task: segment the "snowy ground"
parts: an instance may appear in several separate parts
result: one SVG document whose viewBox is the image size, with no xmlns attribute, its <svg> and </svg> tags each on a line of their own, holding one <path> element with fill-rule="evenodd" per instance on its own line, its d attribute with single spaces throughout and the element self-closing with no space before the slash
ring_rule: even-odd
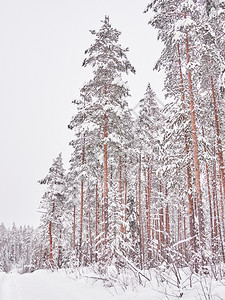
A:
<svg viewBox="0 0 225 300">
<path fill-rule="evenodd" d="M 0 300 L 105 300 L 109 299 L 118 300 L 138 300 L 179 299 L 178 289 L 169 287 L 167 283 L 161 286 L 157 280 L 153 280 L 144 285 L 145 287 L 139 285 L 129 284 L 124 292 L 123 288 L 119 284 L 110 287 L 101 280 L 93 280 L 93 274 L 85 274 L 78 278 L 77 274 L 69 274 L 64 271 L 55 272 L 40 270 L 32 273 L 23 274 L 23 275 L 13 272 L 8 274 L 1 272 L 0 275 Z M 214 282 L 211 281 L 205 285 L 205 281 L 200 282 L 193 280 L 193 288 L 182 288 L 182 295 L 181 299 L 189 300 L 196 299 L 225 299 L 225 287 L 224 283 L 220 281 Z"/>
</svg>

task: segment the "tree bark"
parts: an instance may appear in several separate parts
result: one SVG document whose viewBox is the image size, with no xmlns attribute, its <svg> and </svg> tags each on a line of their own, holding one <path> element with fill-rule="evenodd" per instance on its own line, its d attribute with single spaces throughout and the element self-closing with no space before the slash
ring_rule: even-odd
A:
<svg viewBox="0 0 225 300">
<path fill-rule="evenodd" d="M 219 165 L 223 186 L 224 198 L 225 196 L 225 172 L 223 155 L 221 138 L 220 136 L 220 132 L 219 119 L 217 105 L 214 85 L 213 76 L 211 76 L 211 86 L 213 103 L 214 109 L 215 123 L 216 127 L 217 143 L 217 148 Z"/>
<path fill-rule="evenodd" d="M 92 232 L 91 217 L 91 208 L 90 197 L 90 193 L 89 182 L 88 184 L 88 219 L 89 235 L 89 240 L 90 246 L 89 244 L 90 248 L 89 246 L 90 252 L 90 260 L 91 264 L 93 260 L 93 255 L 92 250 L 93 252 L 92 243 Z"/>
<path fill-rule="evenodd" d="M 144 251 L 144 247 L 143 232 L 143 227 L 142 216 L 141 199 L 141 169 L 141 154 L 140 152 L 139 159 L 139 222 L 140 238 L 140 247 L 141 269 L 142 267 Z"/>
<path fill-rule="evenodd" d="M 162 192 L 162 183 L 160 180 L 160 185 L 159 189 L 160 193 L 160 204 L 161 206 L 159 212 L 160 229 L 160 247 L 162 258 L 164 255 L 164 211 L 163 207 Z"/>
<path fill-rule="evenodd" d="M 120 231 L 123 235 L 124 230 L 123 226 L 123 222 L 124 216 L 123 217 L 124 212 L 123 208 L 122 193 L 122 171 L 121 160 L 121 156 L 119 156 L 119 194 L 120 208 L 121 220 Z"/>
<path fill-rule="evenodd" d="M 84 196 L 84 181 L 82 177 L 81 182 L 81 196 L 80 213 L 80 232 L 79 249 L 80 253 L 79 258 L 79 265 L 81 265 L 82 257 L 82 245 L 83 227 L 83 214 Z M 83 137 L 82 155 L 82 166 L 84 165 L 85 159 L 85 133 Z M 84 115 L 84 121 L 85 119 L 85 113 Z M 84 103 L 84 108 L 85 106 L 85 101 Z"/>
<path fill-rule="evenodd" d="M 73 211 L 73 251 L 75 251 L 75 231 L 76 227 L 75 229 L 76 214 L 76 208 L 74 204 Z"/>
<path fill-rule="evenodd" d="M 166 246 L 168 250 L 170 243 L 170 225 L 169 220 L 170 222 L 169 210 L 169 206 L 167 198 L 168 194 L 167 187 L 165 190 L 165 195 L 167 203 L 166 208 L 166 213 L 165 211 L 166 217 L 165 215 L 166 223 Z"/>
<path fill-rule="evenodd" d="M 83 189 L 84 183 L 82 178 L 81 183 L 81 198 L 80 213 L 80 236 L 79 247 L 80 251 L 79 260 L 79 265 L 81 265 L 82 257 L 82 244 L 83 228 L 83 197 L 84 199 L 83 194 Z"/>
<path fill-rule="evenodd" d="M 197 198 L 197 205 L 198 215 L 199 229 L 200 245 L 202 249 L 205 248 L 205 241 L 204 220 L 203 216 L 202 199 L 201 185 L 200 176 L 200 170 L 198 154 L 198 148 L 197 133 L 196 122 L 195 111 L 194 100 L 192 82 L 192 77 L 190 69 L 189 70 L 189 66 L 187 70 L 188 80 L 189 97 L 190 109 L 191 118 L 192 138 L 193 149 L 194 165 L 195 183 Z M 187 65 L 190 63 L 189 44 L 188 32 L 186 30 L 186 55 Z M 186 18 L 186 12 L 184 17 Z"/>
<path fill-rule="evenodd" d="M 187 167 L 187 179 L 188 197 L 189 217 L 189 224 L 191 241 L 190 244 L 193 251 L 195 252 L 197 251 L 196 246 L 196 231 L 194 211 L 194 207 L 192 190 L 191 181 L 191 170 L 190 163 L 188 160 Z M 183 75 L 181 65 L 180 49 L 179 44 L 177 44 L 178 54 L 179 68 L 181 84 L 181 93 L 183 104 L 184 110 L 185 108 L 185 99 L 184 86 Z M 185 141 L 185 149 L 187 157 L 188 157 L 189 153 L 188 141 L 187 134 L 184 135 Z"/>
<path fill-rule="evenodd" d="M 50 264 L 52 268 L 54 264 L 53 261 L 53 246 L 52 231 L 52 222 L 50 219 L 49 224 L 49 238 L 50 248 L 49 252 Z M 53 216 L 55 209 L 55 205 L 53 201 L 52 214 Z"/>
<path fill-rule="evenodd" d="M 95 245 L 97 245 L 98 241 L 97 236 L 98 238 L 98 181 L 96 181 L 96 186 L 95 201 Z M 95 252 L 96 250 L 95 256 L 95 260 L 97 263 L 97 246 L 95 246 Z"/>
<path fill-rule="evenodd" d="M 151 167 L 147 169 L 147 228 L 148 242 L 150 246 L 151 240 L 151 201 L 152 183 L 152 170 L 153 168 L 151 164 Z M 149 156 L 148 158 L 148 163 L 149 161 Z"/>
<path fill-rule="evenodd" d="M 206 169 L 207 186 L 208 198 L 209 205 L 210 221 L 210 225 L 211 229 L 210 227 L 211 239 L 211 246 L 213 251 L 213 217 L 212 206 L 211 195 L 210 186 L 209 169 L 207 161 L 205 165 Z M 204 129 L 202 126 L 202 133 L 203 137 L 205 136 L 204 133 Z M 206 154 L 206 148 L 204 145 L 204 151 Z"/>
<path fill-rule="evenodd" d="M 108 227 L 108 170 L 107 163 L 108 165 L 107 155 L 108 157 L 107 148 L 107 143 L 105 139 L 106 139 L 108 135 L 107 130 L 107 116 L 108 115 L 104 114 L 104 214 L 105 232 L 105 243 L 107 243 Z"/>
<path fill-rule="evenodd" d="M 124 221 L 126 224 L 127 218 L 127 206 L 126 208 L 127 204 L 127 177 L 125 177 L 125 183 L 124 190 L 125 188 L 124 201 L 125 206 L 124 211 Z M 126 234 L 126 226 L 124 229 L 124 233 Z"/>
</svg>

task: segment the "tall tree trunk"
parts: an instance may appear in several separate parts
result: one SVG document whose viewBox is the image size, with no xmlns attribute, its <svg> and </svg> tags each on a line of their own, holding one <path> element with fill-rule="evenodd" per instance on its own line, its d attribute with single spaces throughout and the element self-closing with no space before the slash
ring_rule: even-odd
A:
<svg viewBox="0 0 225 300">
<path fill-rule="evenodd" d="M 219 224 L 222 224 L 219 226 L 220 240 L 221 248 L 223 260 L 224 263 L 225 261 L 225 254 L 223 245 L 224 243 L 225 236 L 224 219 L 224 215 L 223 198 L 222 189 L 221 176 L 221 172 L 219 172 L 220 191 L 220 202 L 221 214 L 221 218 L 219 218 L 219 208 L 218 211 Z"/>
<path fill-rule="evenodd" d="M 73 209 L 73 251 L 75 251 L 75 231 L 76 227 L 75 229 L 76 214 L 76 208 L 74 204 Z"/>
<path fill-rule="evenodd" d="M 206 170 L 207 186 L 208 198 L 209 206 L 210 220 L 210 224 L 211 240 L 211 246 L 213 250 L 213 218 L 212 205 L 211 196 L 210 187 L 209 170 L 209 169 L 207 161 L 205 165 L 206 166 Z M 204 129 L 202 126 L 202 133 L 203 137 L 205 136 L 204 133 Z M 206 154 L 206 148 L 204 145 L 204 151 Z"/>
<path fill-rule="evenodd" d="M 168 261 L 169 250 L 170 246 L 170 225 L 169 220 L 170 222 L 169 208 L 169 204 L 167 199 L 168 193 L 167 187 L 165 190 L 165 194 L 166 202 L 167 202 L 165 214 L 166 228 L 166 238 L 165 240 L 166 244 L 165 242 L 166 246 L 167 258 Z"/>
<path fill-rule="evenodd" d="M 83 191 L 84 187 L 84 182 L 82 178 L 81 183 L 81 197 L 80 214 L 80 234 L 79 249 L 80 253 L 79 258 L 79 265 L 81 265 L 82 257 L 82 245 L 83 229 L 83 203 L 84 195 Z"/>
<path fill-rule="evenodd" d="M 214 162 L 213 167 L 213 194 L 212 192 L 213 198 L 213 219 L 214 223 L 213 230 L 213 249 L 214 254 L 218 253 L 217 252 L 218 244 L 218 233 L 217 210 L 217 194 L 216 171 L 216 162 Z M 215 147 L 214 148 L 215 150 Z"/>
<path fill-rule="evenodd" d="M 80 214 L 80 232 L 79 249 L 80 253 L 79 254 L 79 265 L 81 265 L 82 257 L 82 245 L 83 227 L 83 213 L 84 189 L 84 181 L 82 177 L 81 182 L 81 197 Z M 84 166 L 85 158 L 85 133 L 83 136 L 82 154 L 82 166 Z M 85 114 L 85 113 L 84 113 L 83 118 L 84 122 L 86 117 Z M 85 107 L 85 98 L 84 100 L 84 109 Z"/>
<path fill-rule="evenodd" d="M 83 215 L 84 197 L 84 181 L 82 177 L 81 182 L 81 196 L 80 213 L 80 234 L 79 249 L 80 253 L 79 258 L 79 265 L 81 265 L 82 257 L 82 245 L 83 227 Z M 83 138 L 82 156 L 82 166 L 84 165 L 85 159 L 85 134 Z M 84 118 L 85 120 L 85 115 Z"/>
<path fill-rule="evenodd" d="M 103 238 L 101 243 L 102 247 L 105 243 L 105 225 L 104 209 L 104 181 L 103 184 L 102 194 L 101 209 L 101 214 L 102 230 L 102 235 L 104 238 L 104 240 Z"/>
<path fill-rule="evenodd" d="M 192 190 L 191 181 L 191 170 L 190 163 L 188 160 L 187 167 L 187 179 L 188 197 L 189 217 L 189 224 L 191 241 L 190 243 L 192 250 L 192 251 L 196 252 L 197 251 L 196 246 L 196 228 L 195 224 L 194 207 Z M 179 44 L 177 44 L 178 54 L 179 68 L 181 84 L 181 94 L 183 103 L 184 111 L 185 109 L 185 99 L 184 86 L 183 75 L 181 65 L 180 49 Z M 187 135 L 186 132 L 184 136 L 185 140 L 185 148 L 186 154 L 187 156 L 189 155 L 189 151 Z"/>
<path fill-rule="evenodd" d="M 161 255 L 163 258 L 164 254 L 164 211 L 163 207 L 162 192 L 162 183 L 160 180 L 160 185 L 159 189 L 160 195 L 160 204 L 161 206 L 159 212 L 160 229 L 160 247 Z"/>
<path fill-rule="evenodd" d="M 124 197 L 124 202 L 125 206 L 124 211 L 124 221 L 126 225 L 127 217 L 127 206 L 126 208 L 127 204 L 127 175 L 125 175 L 125 183 L 124 190 L 125 188 Z M 124 229 L 124 233 L 126 234 L 126 226 Z"/>
<path fill-rule="evenodd" d="M 150 168 L 148 165 L 147 174 L 147 217 L 147 228 L 148 244 L 148 248 L 149 246 L 150 248 L 151 238 L 151 201 L 152 183 L 152 168 L 153 170 L 152 164 Z M 150 253 L 151 251 L 151 249 L 149 248 Z M 148 163 L 149 161 L 149 156 L 148 158 Z"/>
<path fill-rule="evenodd" d="M 197 198 L 197 205 L 198 215 L 199 229 L 200 245 L 202 249 L 205 247 L 205 239 L 204 220 L 203 216 L 202 197 L 201 187 L 200 174 L 200 170 L 198 154 L 197 130 L 196 125 L 195 109 L 194 102 L 193 92 L 192 81 L 192 77 L 190 69 L 189 68 L 187 69 L 188 79 L 189 98 L 190 104 L 191 121 L 192 133 L 193 154 L 194 160 L 194 165 L 195 183 Z M 190 63 L 189 44 L 188 32 L 186 30 L 186 55 L 187 65 Z M 186 20 L 186 11 L 184 16 Z M 203 254 L 202 256 L 203 260 L 204 260 Z"/>
<path fill-rule="evenodd" d="M 96 180 L 96 187 L 95 202 L 95 252 L 96 250 L 95 255 L 95 260 L 97 263 L 97 246 L 96 246 L 98 242 L 98 238 L 97 240 L 98 234 L 98 180 Z"/>
<path fill-rule="evenodd" d="M 217 151 L 219 166 L 219 178 L 220 188 L 220 192 L 222 195 L 222 190 L 221 183 L 222 181 L 223 188 L 223 192 L 224 198 L 225 200 L 225 172 L 223 154 L 222 147 L 222 143 L 220 133 L 219 117 L 218 112 L 214 85 L 213 76 L 211 76 L 211 86 L 213 103 L 215 120 L 216 129 L 217 143 Z M 222 225 L 223 233 L 223 237 L 225 233 L 224 222 L 224 209 L 222 197 L 221 198 L 221 202 L 220 200 L 221 208 Z"/>
<path fill-rule="evenodd" d="M 104 214 L 105 232 L 105 243 L 107 243 L 108 227 L 108 171 L 107 167 L 108 161 L 107 155 L 108 157 L 107 148 L 107 143 L 105 139 L 106 139 L 108 135 L 107 130 L 107 117 L 105 113 L 104 116 Z"/>
<path fill-rule="evenodd" d="M 88 183 L 88 220 L 89 236 L 89 240 L 90 246 L 89 244 L 90 248 L 89 246 L 90 252 L 90 263 L 92 263 L 93 259 L 93 255 L 92 240 L 92 231 L 91 216 L 91 209 L 90 196 L 90 192 L 89 181 Z"/>
<path fill-rule="evenodd" d="M 50 248 L 49 252 L 50 264 L 52 268 L 54 264 L 53 261 L 53 246 L 52 231 L 52 222 L 50 219 L 49 224 L 49 238 Z M 55 203 L 53 202 L 52 213 L 53 216 L 55 209 Z"/>
<path fill-rule="evenodd" d="M 119 156 L 119 196 L 120 208 L 121 220 L 120 231 L 123 235 L 124 230 L 123 226 L 124 212 L 123 208 L 122 193 L 122 171 L 121 160 L 121 156 Z"/>
<path fill-rule="evenodd" d="M 224 196 L 225 198 L 225 172 L 223 155 L 221 138 L 220 133 L 219 119 L 217 105 L 215 93 L 213 78 L 213 76 L 211 76 L 211 85 L 213 104 L 214 108 L 215 122 L 216 127 L 217 143 L 217 147 L 219 166 L 221 174 L 221 180 L 222 178 Z"/>
<path fill-rule="evenodd" d="M 53 255 L 52 251 L 53 252 L 52 237 L 52 223 L 53 222 L 49 221 L 49 241 L 50 247 L 49 252 L 50 264 L 52 268 L 53 266 Z"/>
<path fill-rule="evenodd" d="M 141 169 L 142 171 L 141 162 L 141 154 L 140 152 L 139 159 L 139 222 L 140 238 L 140 247 L 141 269 L 142 267 L 144 251 L 144 247 L 143 232 L 143 227 L 142 216 L 141 199 Z"/>
</svg>

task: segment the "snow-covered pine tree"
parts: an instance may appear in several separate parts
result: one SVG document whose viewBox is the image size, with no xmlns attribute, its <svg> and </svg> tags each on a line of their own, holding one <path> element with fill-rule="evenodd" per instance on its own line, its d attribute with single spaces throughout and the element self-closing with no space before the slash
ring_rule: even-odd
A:
<svg viewBox="0 0 225 300">
<path fill-rule="evenodd" d="M 42 212 L 40 228 L 41 227 L 43 243 L 44 251 L 48 248 L 49 267 L 53 268 L 62 266 L 62 254 L 63 248 L 62 248 L 65 231 L 63 222 L 65 215 L 64 208 L 65 200 L 65 196 L 63 190 L 65 183 L 65 172 L 63 168 L 62 155 L 61 152 L 53 162 L 52 166 L 50 167 L 49 172 L 45 178 L 39 181 L 40 184 L 46 184 L 47 188 L 43 196 L 40 204 L 40 208 Z"/>
<path fill-rule="evenodd" d="M 153 235 L 153 222 L 154 224 L 153 216 L 159 218 L 160 212 L 159 214 L 160 208 L 162 213 L 163 204 L 160 196 L 160 181 L 159 177 L 156 173 L 159 167 L 160 161 L 159 157 L 160 155 L 160 146 L 163 124 L 163 117 L 160 111 L 156 100 L 156 96 L 149 83 L 144 98 L 139 103 L 140 110 L 138 119 L 136 123 L 135 138 L 136 143 L 137 159 L 139 162 L 137 167 L 138 181 L 138 210 L 136 213 L 138 216 L 138 229 L 140 241 L 140 257 L 146 267 L 147 266 L 153 265 L 153 259 L 156 264 L 156 256 L 153 256 L 153 252 L 152 249 L 155 248 L 155 231 Z M 159 246 L 159 241 L 157 241 L 157 242 Z"/>
<path fill-rule="evenodd" d="M 93 30 L 91 32 L 96 38 L 94 43 L 85 53 L 87 56 L 83 63 L 84 67 L 89 66 L 93 67 L 93 77 L 81 90 L 81 94 L 82 104 L 79 103 L 77 114 L 73 117 L 70 127 L 75 129 L 76 138 L 72 142 L 73 146 L 81 144 L 81 136 L 85 137 L 85 159 L 84 163 L 86 183 L 85 200 L 87 205 L 88 193 L 91 202 L 95 208 L 95 226 L 98 233 L 97 242 L 98 244 L 97 249 L 104 248 L 105 256 L 109 258 L 114 249 L 122 240 L 118 243 L 118 238 L 124 234 L 123 228 L 126 227 L 123 223 L 125 210 L 123 197 L 121 197 L 123 187 L 125 186 L 125 152 L 128 148 L 130 138 L 132 122 L 131 115 L 126 99 L 129 94 L 129 90 L 122 78 L 122 73 L 135 72 L 126 56 L 127 49 L 123 49 L 118 42 L 120 32 L 112 28 L 109 22 L 109 18 L 106 16 L 102 26 L 98 32 Z M 111 236 L 114 231 L 111 227 L 116 225 L 116 240 Z M 116 190 L 111 187 L 117 183 Z M 120 215 L 116 217 L 113 211 Z M 81 153 L 81 146 L 78 153 Z M 108 182 L 113 182 L 113 185 Z M 110 250 L 110 243 L 112 246 Z"/>
<path fill-rule="evenodd" d="M 207 147 L 212 140 L 209 127 L 205 128 L 205 134 L 203 138 L 202 127 L 206 123 L 212 124 L 213 105 L 209 106 L 210 98 L 212 98 L 214 103 L 213 87 L 212 72 L 214 72 L 215 82 L 221 84 L 221 75 L 222 71 L 218 62 L 223 61 L 224 57 L 220 54 L 224 44 L 224 36 L 218 44 L 219 39 L 214 38 L 219 35 L 214 33 L 212 29 L 216 23 L 209 20 L 217 15 L 221 21 L 224 17 L 224 13 L 221 14 L 221 1 L 207 1 L 203 0 L 189 1 L 171 0 L 164 6 L 164 1 L 156 0 L 150 3 L 147 9 L 153 13 L 150 23 L 159 30 L 159 38 L 164 42 L 165 47 L 159 60 L 156 66 L 157 69 L 164 68 L 166 72 L 165 88 L 169 96 L 173 97 L 175 101 L 171 108 L 175 109 L 175 119 L 170 118 L 175 126 L 173 126 L 177 133 L 184 138 L 184 143 L 186 150 L 187 172 L 187 182 L 189 202 L 188 202 L 190 226 L 189 227 L 189 232 L 192 242 L 192 252 L 197 253 L 197 247 L 201 246 L 201 257 L 202 263 L 205 259 L 205 254 L 203 249 L 209 248 L 206 244 L 206 237 L 210 228 L 209 221 L 211 217 L 207 210 L 203 208 L 211 205 L 210 200 L 206 200 L 207 194 L 210 195 L 210 191 L 206 189 L 206 177 L 209 179 L 212 175 L 212 167 L 210 172 L 203 168 L 203 162 L 209 163 L 212 157 L 212 147 Z M 220 150 L 218 152 L 218 162 L 220 170 L 223 169 L 222 154 Z M 196 230 L 198 230 L 199 242 L 194 238 Z M 214 131 L 218 128 L 215 114 L 215 120 Z M 209 98 L 208 86 L 211 86 L 211 97 Z M 168 133 L 167 137 L 170 136 L 173 140 L 174 134 Z M 181 118 L 176 118 L 179 109 Z M 213 178 L 219 183 L 218 176 Z M 183 103 L 179 105 L 179 96 Z M 176 165 L 174 170 L 181 170 Z M 184 122 L 175 122 L 180 119 Z M 211 64 L 209 68 L 209 60 L 211 60 Z M 205 220 L 207 220 L 207 226 L 205 226 Z M 217 138 L 217 144 L 222 144 L 220 143 Z M 180 156 L 181 162 L 184 157 Z M 223 174 L 220 175 L 222 181 Z M 219 212 L 222 213 L 222 207 Z M 177 154 L 181 153 L 180 149 Z M 217 95 L 219 91 L 217 87 Z M 212 67 L 214 63 L 214 70 Z"/>
<path fill-rule="evenodd" d="M 101 167 L 100 162 L 101 148 L 99 134 L 95 124 L 92 119 L 92 115 L 95 115 L 95 109 L 90 102 L 92 102 L 91 97 L 86 97 L 81 88 L 80 99 L 72 101 L 76 106 L 76 113 L 73 117 L 69 125 L 69 128 L 74 130 L 74 138 L 70 143 L 74 149 L 70 160 L 71 166 L 68 174 L 69 178 L 69 182 L 67 182 L 68 188 L 76 193 L 76 215 L 77 217 L 79 213 L 79 218 L 76 222 L 79 229 L 79 237 L 78 248 L 79 264 L 80 264 L 87 260 L 86 238 L 87 234 L 86 227 L 87 229 L 88 203 L 88 186 L 91 182 L 96 187 L 96 182 L 100 181 L 99 174 Z M 95 226 L 99 227 L 99 209 L 97 208 L 97 218 L 93 216 L 95 220 Z M 96 198 L 91 194 L 92 207 L 96 207 Z M 86 258 L 82 257 L 85 252 Z M 99 205 L 97 200 L 97 206 Z M 94 191 L 98 193 L 98 191 Z"/>
<path fill-rule="evenodd" d="M 2 223 L 1 222 L 0 229 L 0 270 L 4 272 L 8 272 L 10 270 L 9 253 L 10 255 L 9 246 L 9 239 L 8 232 L 4 224 Z"/>
<path fill-rule="evenodd" d="M 16 269 L 19 273 L 23 273 L 30 272 L 38 268 L 37 261 L 34 259 L 38 257 L 34 256 L 36 243 L 34 241 L 36 236 L 36 232 L 33 227 L 27 226 L 20 226 L 18 229 L 15 224 L 10 228 L 6 228 L 3 223 L 0 226 L 0 231 L 1 235 L 0 240 L 0 270 L 7 273 L 13 269 Z M 38 246 L 40 241 L 37 241 Z"/>
<path fill-rule="evenodd" d="M 64 211 L 66 212 L 67 218 L 67 235 L 68 235 L 67 239 L 71 241 L 69 249 L 67 249 L 68 260 L 70 261 L 73 266 L 78 264 L 78 251 L 79 253 L 78 244 L 79 246 L 78 239 L 78 218 L 77 218 L 79 210 L 79 186 L 78 169 L 77 171 L 78 163 L 76 153 L 77 152 L 73 152 L 71 156 L 69 169 L 66 175 L 65 174 L 65 179 L 64 192 L 66 200 L 64 207 Z"/>
</svg>

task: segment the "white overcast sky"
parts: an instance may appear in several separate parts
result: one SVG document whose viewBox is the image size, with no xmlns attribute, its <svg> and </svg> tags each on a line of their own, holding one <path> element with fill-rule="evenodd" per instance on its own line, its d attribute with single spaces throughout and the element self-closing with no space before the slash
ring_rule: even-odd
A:
<svg viewBox="0 0 225 300">
<path fill-rule="evenodd" d="M 1 198 L 0 215 L 0 221 L 9 226 L 14 222 L 18 225 L 31 225 L 38 226 L 40 215 L 37 211 L 41 197 L 44 191 L 42 186 L 38 185 L 36 181 L 46 176 L 53 160 L 62 151 L 66 168 L 72 149 L 68 144 L 73 135 L 67 128 L 74 111 L 72 100 L 79 97 L 79 90 L 92 75 L 91 69 L 85 69 L 81 67 L 84 57 L 84 51 L 95 41 L 88 30 L 100 28 L 105 15 L 109 15 L 112 26 L 122 32 L 120 42 L 123 47 L 129 47 L 128 57 L 136 70 L 136 75 L 131 74 L 126 78 L 131 91 L 130 107 L 134 107 L 144 94 L 149 81 L 159 100 L 163 101 L 162 89 L 163 85 L 162 74 L 153 71 L 153 66 L 160 54 L 162 47 L 157 40 L 155 31 L 148 24 L 148 15 L 142 13 L 149 1 L 140 0 L 13 0 L 0 0 L 0 101 L 1 105 L 0 114 L 0 132 L 1 136 L 0 159 L 0 194 Z"/>
</svg>

